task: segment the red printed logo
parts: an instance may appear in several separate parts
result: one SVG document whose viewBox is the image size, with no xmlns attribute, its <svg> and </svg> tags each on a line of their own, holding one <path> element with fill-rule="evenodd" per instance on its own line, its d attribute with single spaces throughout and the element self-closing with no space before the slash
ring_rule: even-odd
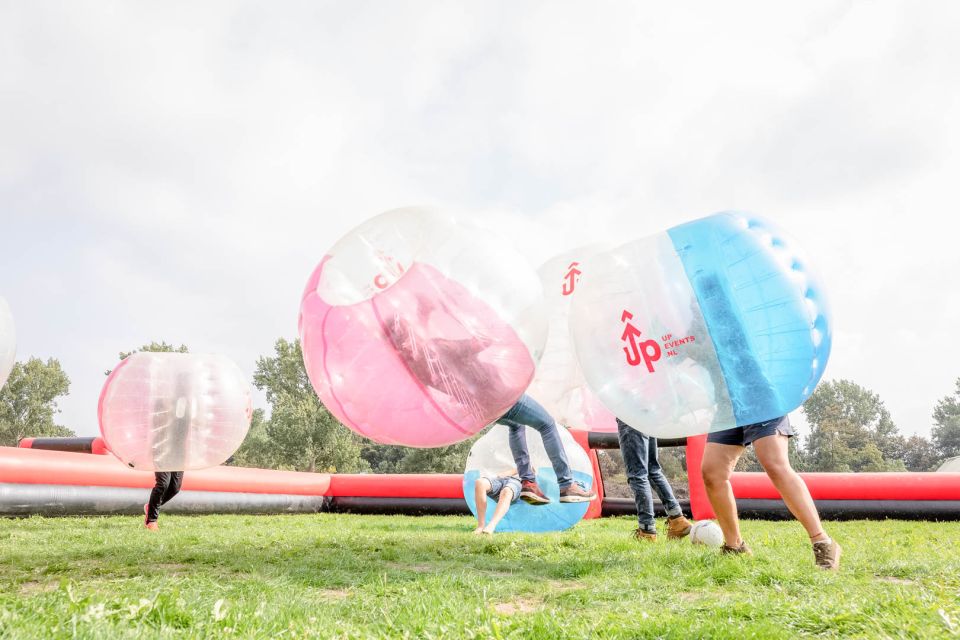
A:
<svg viewBox="0 0 960 640">
<path fill-rule="evenodd" d="M 387 273 L 386 274 L 380 273 L 375 276 L 373 280 L 374 286 L 378 289 L 385 289 L 401 275 L 405 272 L 404 266 L 397 260 L 386 254 L 381 251 L 377 251 L 377 256 Z"/>
<path fill-rule="evenodd" d="M 573 293 L 582 271 L 578 269 L 579 263 L 575 261 L 568 266 L 568 270 L 564 277 L 564 282 L 562 288 L 562 295 L 567 296 Z"/>
<path fill-rule="evenodd" d="M 653 363 L 660 359 L 662 351 L 659 344 L 654 340 L 646 340 L 638 343 L 638 339 L 643 333 L 629 321 L 634 317 L 629 311 L 624 310 L 621 317 L 621 322 L 625 323 L 625 327 L 621 336 L 622 341 L 629 342 L 629 346 L 623 348 L 627 363 L 631 366 L 638 366 L 642 361 L 650 373 L 654 372 Z"/>
<path fill-rule="evenodd" d="M 654 364 L 663 356 L 670 358 L 680 355 L 679 347 L 696 342 L 696 338 L 693 334 L 682 338 L 676 338 L 671 334 L 662 335 L 660 342 L 652 339 L 639 341 L 642 333 L 631 321 L 634 317 L 629 311 L 623 310 L 620 321 L 625 325 L 621 337 L 622 341 L 629 344 L 623 348 L 627 364 L 631 366 L 639 366 L 642 362 L 650 373 L 655 373 Z"/>
</svg>

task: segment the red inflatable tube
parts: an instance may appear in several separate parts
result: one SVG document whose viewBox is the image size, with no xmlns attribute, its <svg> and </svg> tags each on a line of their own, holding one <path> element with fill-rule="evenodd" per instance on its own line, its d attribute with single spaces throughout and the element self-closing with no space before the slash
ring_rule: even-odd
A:
<svg viewBox="0 0 960 640">
<path fill-rule="evenodd" d="M 814 500 L 910 500 L 914 501 L 935 500 L 960 500 L 960 473 L 915 473 L 905 472 L 865 473 L 800 473 Z M 741 473 L 733 473 L 731 481 L 736 499 L 781 499 L 779 494 L 765 473 Z"/>
<path fill-rule="evenodd" d="M 0 483 L 77 485 L 152 488 L 155 481 L 153 473 L 129 469 L 113 457 L 22 448 L 0 447 Z M 185 473 L 183 485 L 184 490 L 324 496 L 330 488 L 330 473 L 307 473 L 222 466 Z"/>
<path fill-rule="evenodd" d="M 448 498 L 463 499 L 463 474 L 331 474 L 328 496 L 403 498 Z"/>
<path fill-rule="evenodd" d="M 596 451 L 590 448 L 590 432 L 583 430 L 575 429 L 571 429 L 570 432 L 574 439 L 586 452 L 591 461 L 594 479 L 593 488 L 597 494 L 596 498 L 591 502 L 583 518 L 588 519 L 600 518 L 603 514 L 602 506 L 604 498 L 604 489 L 601 470 L 600 470 L 598 457 Z"/>
</svg>

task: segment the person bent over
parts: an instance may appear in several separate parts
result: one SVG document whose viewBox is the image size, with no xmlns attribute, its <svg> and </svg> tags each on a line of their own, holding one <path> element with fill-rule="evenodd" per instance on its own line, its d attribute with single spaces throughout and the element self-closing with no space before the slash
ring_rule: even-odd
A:
<svg viewBox="0 0 960 640">
<path fill-rule="evenodd" d="M 476 480 L 474 488 L 478 524 L 473 533 L 492 535 L 499 523 L 506 514 L 511 506 L 519 500 L 521 489 L 521 482 L 518 474 L 490 477 L 480 477 Z M 496 505 L 493 515 L 489 523 L 486 522 L 486 514 L 488 507 L 487 499 L 495 501 Z"/>
<path fill-rule="evenodd" d="M 651 487 L 656 491 L 667 514 L 667 539 L 680 539 L 690 534 L 691 524 L 684 516 L 670 484 L 659 463 L 656 438 L 647 436 L 617 418 L 618 434 L 628 482 L 634 495 L 638 516 L 638 529 L 634 532 L 635 539 L 642 540 L 655 541 L 657 536 Z"/>
<path fill-rule="evenodd" d="M 157 522 L 159 515 L 160 507 L 168 502 L 179 493 L 182 484 L 183 470 L 173 472 L 155 472 L 155 485 L 150 495 L 149 502 L 144 505 L 145 523 L 146 528 L 155 531 L 159 529 Z"/>
<path fill-rule="evenodd" d="M 818 513 L 807 486 L 791 466 L 788 455 L 788 441 L 794 434 L 787 415 L 771 420 L 708 434 L 702 465 L 702 474 L 709 499 L 725 538 L 723 553 L 749 554 L 750 550 L 741 537 L 736 504 L 730 479 L 737 462 L 746 447 L 752 444 L 758 459 L 788 508 L 806 530 L 811 540 L 816 565 L 824 569 L 838 569 L 842 548 L 824 532 Z"/>
<path fill-rule="evenodd" d="M 537 483 L 535 469 L 532 467 L 526 438 L 526 426 L 531 427 L 539 433 L 545 449 L 557 477 L 559 488 L 559 502 L 565 503 L 588 502 L 596 498 L 596 492 L 587 490 L 583 484 L 574 481 L 566 453 L 558 431 L 557 423 L 540 403 L 525 393 L 503 417 L 496 421 L 509 427 L 509 444 L 521 481 L 521 499 L 530 504 L 537 505 L 547 504 L 551 501 L 543 492 Z"/>
</svg>

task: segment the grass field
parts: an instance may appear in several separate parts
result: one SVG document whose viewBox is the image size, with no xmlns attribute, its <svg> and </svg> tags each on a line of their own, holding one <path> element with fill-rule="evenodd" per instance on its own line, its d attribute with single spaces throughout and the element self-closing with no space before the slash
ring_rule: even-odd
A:
<svg viewBox="0 0 960 640">
<path fill-rule="evenodd" d="M 321 514 L 313 516 L 162 517 L 160 533 L 146 532 L 135 517 L 0 520 L 0 637 L 265 637 L 376 638 L 644 638 L 949 637 L 960 635 L 960 523 L 855 522 L 831 524 L 830 531 L 844 546 L 844 566 L 838 574 L 816 570 L 803 532 L 796 523 L 746 522 L 744 534 L 756 553 L 753 558 L 729 557 L 683 542 L 638 543 L 629 538 L 634 522 L 625 518 L 583 522 L 570 532 L 544 535 L 502 534 L 490 539 L 470 535 L 471 520 L 459 517 L 382 517 Z"/>
</svg>

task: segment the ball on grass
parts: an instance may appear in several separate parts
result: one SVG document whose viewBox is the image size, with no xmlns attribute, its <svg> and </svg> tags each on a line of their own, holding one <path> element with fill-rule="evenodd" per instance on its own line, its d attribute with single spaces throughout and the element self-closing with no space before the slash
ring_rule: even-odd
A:
<svg viewBox="0 0 960 640">
<path fill-rule="evenodd" d="M 692 544 L 701 544 L 713 547 L 721 547 L 724 543 L 724 538 L 722 530 L 716 523 L 711 520 L 704 520 L 693 523 L 689 536 Z"/>
</svg>

